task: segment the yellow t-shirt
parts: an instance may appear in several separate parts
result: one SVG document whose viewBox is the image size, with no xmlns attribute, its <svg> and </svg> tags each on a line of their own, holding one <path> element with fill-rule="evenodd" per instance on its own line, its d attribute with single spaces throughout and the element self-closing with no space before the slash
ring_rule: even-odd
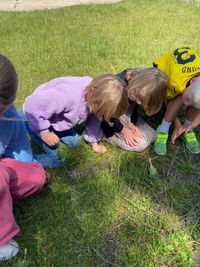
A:
<svg viewBox="0 0 200 267">
<path fill-rule="evenodd" d="M 200 76 L 200 52 L 199 52 L 195 49 L 187 47 L 183 47 L 185 48 L 179 48 L 171 51 L 162 56 L 154 61 L 154 66 L 155 66 L 162 71 L 167 75 L 169 79 L 169 83 L 166 94 L 167 99 L 171 99 L 184 92 L 188 83 L 192 77 L 196 76 L 199 74 Z"/>
</svg>

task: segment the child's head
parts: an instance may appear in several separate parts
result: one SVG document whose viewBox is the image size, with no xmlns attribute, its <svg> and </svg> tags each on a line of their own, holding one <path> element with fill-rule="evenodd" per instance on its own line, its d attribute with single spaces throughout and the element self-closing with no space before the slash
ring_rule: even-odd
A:
<svg viewBox="0 0 200 267">
<path fill-rule="evenodd" d="M 91 112 L 95 114 L 98 117 L 103 117 L 109 123 L 111 118 L 118 118 L 126 112 L 128 108 L 128 98 L 126 86 L 125 82 L 116 76 L 111 74 L 101 75 L 94 78 L 86 88 L 85 94 L 87 102 Z"/>
<path fill-rule="evenodd" d="M 126 78 L 128 82 L 128 96 L 130 100 L 134 101 L 143 106 L 144 110 L 145 110 L 146 114 L 150 116 L 157 113 L 161 108 L 164 102 L 165 98 L 166 91 L 168 83 L 168 77 L 162 72 L 156 68 L 152 67 L 152 68 L 141 69 L 137 68 L 128 70 L 126 76 Z"/>
<path fill-rule="evenodd" d="M 190 84 L 186 89 L 183 94 L 183 103 L 187 106 L 193 106 L 197 109 L 200 109 L 200 76 L 198 76 L 191 79 Z"/>
<path fill-rule="evenodd" d="M 0 114 L 6 109 L 9 104 L 10 104 L 15 100 L 16 96 L 17 88 L 18 84 L 18 80 L 17 76 L 16 71 L 13 65 L 9 59 L 2 55 L 0 55 Z"/>
</svg>

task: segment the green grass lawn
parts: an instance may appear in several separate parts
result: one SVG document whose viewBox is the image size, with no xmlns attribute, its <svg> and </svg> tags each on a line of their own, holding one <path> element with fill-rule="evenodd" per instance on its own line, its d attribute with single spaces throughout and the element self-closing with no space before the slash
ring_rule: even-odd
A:
<svg viewBox="0 0 200 267">
<path fill-rule="evenodd" d="M 200 189 L 200 155 L 193 156 L 187 152 L 180 141 L 176 146 L 170 146 L 167 157 L 156 156 L 151 147 L 145 155 L 141 156 L 106 145 L 109 153 L 102 155 L 94 154 L 89 146 L 82 141 L 80 149 L 71 150 L 68 164 L 60 170 L 51 170 L 52 181 L 41 193 L 16 205 L 15 210 L 16 219 L 22 230 L 22 235 L 16 238 L 21 248 L 19 256 L 11 261 L 0 263 L 0 267 L 14 266 L 19 267 L 31 266 L 38 267 L 165 267 L 187 267 L 194 266 L 193 258 L 197 258 L 200 253 L 200 223 L 199 219 Z M 170 49 L 182 46 L 191 46 L 200 49 L 199 40 L 199 26 L 200 8 L 180 0 L 127 0 L 117 4 L 107 5 L 83 5 L 54 10 L 14 13 L 0 12 L 0 20 L 1 53 L 6 55 L 15 63 L 20 79 L 20 83 L 16 106 L 22 104 L 25 97 L 33 91 L 38 85 L 55 77 L 64 76 L 94 76 L 104 73 L 116 73 L 128 67 L 151 66 L 154 59 Z M 158 177 L 149 177 L 149 156 L 158 171 Z"/>
</svg>

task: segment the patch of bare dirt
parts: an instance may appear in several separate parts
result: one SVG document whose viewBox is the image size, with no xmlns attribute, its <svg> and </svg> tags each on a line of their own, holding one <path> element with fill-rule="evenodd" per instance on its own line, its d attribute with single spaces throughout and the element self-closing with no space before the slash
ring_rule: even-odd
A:
<svg viewBox="0 0 200 267">
<path fill-rule="evenodd" d="M 50 9 L 60 8 L 62 7 L 76 5 L 82 5 L 95 3 L 96 4 L 105 4 L 119 2 L 122 0 L 0 0 L 0 10 L 7 11 L 29 11 L 33 10 Z"/>
</svg>

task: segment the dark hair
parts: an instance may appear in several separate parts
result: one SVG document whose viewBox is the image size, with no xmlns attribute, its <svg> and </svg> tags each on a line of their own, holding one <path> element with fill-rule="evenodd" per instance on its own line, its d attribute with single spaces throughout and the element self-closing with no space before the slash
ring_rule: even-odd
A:
<svg viewBox="0 0 200 267">
<path fill-rule="evenodd" d="M 0 55 L 0 106 L 2 107 L 6 107 L 14 101 L 16 97 L 16 95 L 18 84 L 18 79 L 16 71 L 14 66 L 9 59 L 2 55 Z"/>
</svg>

